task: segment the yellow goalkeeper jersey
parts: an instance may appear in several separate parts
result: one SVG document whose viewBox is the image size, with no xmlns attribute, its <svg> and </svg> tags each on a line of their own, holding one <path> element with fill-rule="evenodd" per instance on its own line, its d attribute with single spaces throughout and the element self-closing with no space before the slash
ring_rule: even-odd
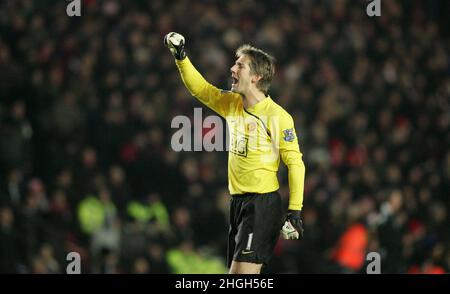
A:
<svg viewBox="0 0 450 294">
<path fill-rule="evenodd" d="M 289 188 L 290 195 L 289 200 L 289 209 L 302 210 L 305 170 L 292 117 L 280 106 L 273 101 L 269 96 L 251 107 L 244 108 L 242 98 L 240 94 L 219 89 L 207 82 L 192 64 L 188 57 L 182 60 L 176 60 L 183 82 L 191 94 L 204 104 L 226 119 L 229 130 L 228 184 L 230 194 L 257 193 L 266 193 L 273 192 L 279 189 L 277 174 L 281 158 L 288 168 Z"/>
</svg>

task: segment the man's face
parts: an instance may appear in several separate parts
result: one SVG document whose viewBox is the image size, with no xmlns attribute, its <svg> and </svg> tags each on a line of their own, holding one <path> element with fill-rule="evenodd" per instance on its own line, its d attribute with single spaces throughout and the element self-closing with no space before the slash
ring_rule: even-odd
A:
<svg viewBox="0 0 450 294">
<path fill-rule="evenodd" d="M 250 70 L 250 58 L 246 55 L 241 55 L 236 61 L 231 70 L 232 80 L 231 91 L 245 95 L 251 88 L 256 86 L 258 79 L 256 75 L 251 75 Z"/>
</svg>

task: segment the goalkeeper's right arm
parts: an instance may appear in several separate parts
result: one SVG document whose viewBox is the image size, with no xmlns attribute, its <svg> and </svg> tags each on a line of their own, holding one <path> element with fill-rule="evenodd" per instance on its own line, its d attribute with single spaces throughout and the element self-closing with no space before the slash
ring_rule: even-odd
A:
<svg viewBox="0 0 450 294">
<path fill-rule="evenodd" d="M 240 101 L 239 94 L 221 90 L 207 82 L 192 64 L 184 49 L 185 47 L 185 40 L 183 36 L 177 33 L 171 32 L 166 35 L 164 39 L 164 43 L 172 53 L 176 60 L 176 63 L 182 78 L 183 82 L 190 93 L 204 104 L 219 114 L 224 117 L 230 114 L 231 110 L 235 104 L 234 102 Z"/>
</svg>

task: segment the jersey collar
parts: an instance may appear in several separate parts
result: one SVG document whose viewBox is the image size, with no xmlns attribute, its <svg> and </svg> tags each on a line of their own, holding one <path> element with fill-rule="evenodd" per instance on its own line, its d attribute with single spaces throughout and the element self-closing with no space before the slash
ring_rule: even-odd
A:
<svg viewBox="0 0 450 294">
<path fill-rule="evenodd" d="M 249 111 L 251 111 L 249 112 L 255 111 L 257 112 L 262 109 L 269 103 L 270 103 L 272 99 L 271 98 L 268 94 L 265 98 L 257 103 L 248 108 L 245 109 Z"/>
</svg>

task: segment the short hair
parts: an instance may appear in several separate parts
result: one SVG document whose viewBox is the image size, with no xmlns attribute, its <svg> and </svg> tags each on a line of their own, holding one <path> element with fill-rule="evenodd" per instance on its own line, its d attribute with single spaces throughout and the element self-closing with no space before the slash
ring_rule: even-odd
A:
<svg viewBox="0 0 450 294">
<path fill-rule="evenodd" d="M 257 82 L 256 87 L 260 90 L 265 94 L 267 94 L 269 88 L 273 77 L 275 73 L 275 58 L 271 55 L 267 53 L 262 50 L 246 44 L 239 47 L 236 51 L 236 57 L 238 58 L 243 55 L 247 55 L 250 59 L 250 73 L 255 74 L 261 76 L 261 79 Z"/>
</svg>

